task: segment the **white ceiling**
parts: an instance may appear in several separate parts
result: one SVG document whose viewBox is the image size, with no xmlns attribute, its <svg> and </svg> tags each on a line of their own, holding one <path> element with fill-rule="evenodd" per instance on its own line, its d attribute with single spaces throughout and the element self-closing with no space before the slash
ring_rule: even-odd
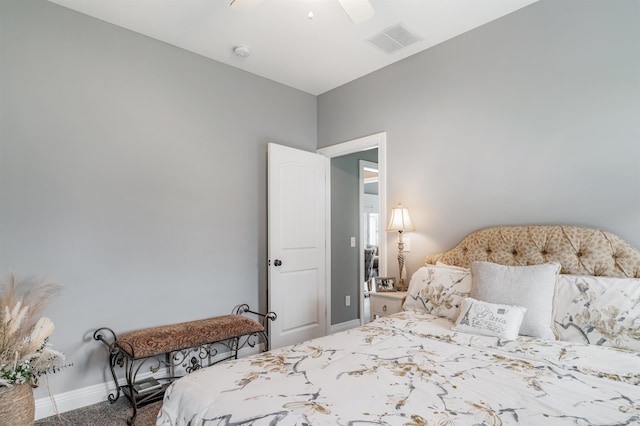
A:
<svg viewBox="0 0 640 426">
<path fill-rule="evenodd" d="M 244 11 L 229 7 L 230 0 L 49 0 L 55 3 L 111 23 L 315 95 L 323 93 L 514 11 L 537 0 L 370 0 L 376 15 L 363 23 L 355 24 L 349 19 L 337 0 L 264 0 Z M 367 39 L 399 22 L 423 39 L 391 55 L 368 43 Z M 244 44 L 250 48 L 251 54 L 243 59 L 233 54 L 233 47 Z M 307 19 L 310 11 L 314 14 L 313 19 Z"/>
</svg>

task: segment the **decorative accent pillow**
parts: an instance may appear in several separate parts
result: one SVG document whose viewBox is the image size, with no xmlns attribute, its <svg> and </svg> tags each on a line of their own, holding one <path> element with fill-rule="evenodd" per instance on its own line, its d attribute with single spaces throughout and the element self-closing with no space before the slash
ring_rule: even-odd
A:
<svg viewBox="0 0 640 426">
<path fill-rule="evenodd" d="M 553 328 L 553 301 L 556 284 L 561 265 L 556 262 L 527 266 L 508 266 L 479 261 L 472 263 L 472 278 L 473 282 L 471 297 L 486 302 L 525 307 L 527 311 L 520 329 L 520 334 L 547 339 L 555 339 Z"/>
<path fill-rule="evenodd" d="M 498 337 L 507 340 L 514 340 L 518 337 L 519 330 L 526 312 L 526 308 L 519 306 L 512 306 L 499 304 L 495 304 L 479 301 L 472 298 L 465 298 L 462 302 L 461 312 L 454 325 L 453 330 Z"/>
<path fill-rule="evenodd" d="M 417 270 L 413 275 L 410 282 L 408 292 L 403 307 L 404 311 L 415 310 L 420 311 L 454 320 L 458 317 L 463 297 L 468 297 L 471 289 L 471 275 L 469 270 L 461 270 L 456 268 L 425 266 Z"/>
<path fill-rule="evenodd" d="M 591 276 L 560 275 L 556 290 L 554 322 L 560 340 L 585 343 L 619 348 L 640 351 L 640 279 Z"/>
</svg>

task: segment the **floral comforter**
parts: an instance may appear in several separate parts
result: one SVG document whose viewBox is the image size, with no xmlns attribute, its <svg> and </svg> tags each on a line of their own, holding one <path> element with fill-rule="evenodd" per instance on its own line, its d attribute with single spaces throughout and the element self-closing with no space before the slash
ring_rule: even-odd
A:
<svg viewBox="0 0 640 426">
<path fill-rule="evenodd" d="M 510 424 L 543 425 L 568 424 L 583 425 L 640 424 L 640 353 L 607 347 L 523 338 L 510 342 L 500 342 L 495 338 L 451 331 L 451 321 L 427 314 L 401 312 L 352 330 L 199 370 L 177 381 L 168 389 L 157 421 L 158 425 L 349 425 L 379 424 L 400 425 L 493 425 Z"/>
</svg>

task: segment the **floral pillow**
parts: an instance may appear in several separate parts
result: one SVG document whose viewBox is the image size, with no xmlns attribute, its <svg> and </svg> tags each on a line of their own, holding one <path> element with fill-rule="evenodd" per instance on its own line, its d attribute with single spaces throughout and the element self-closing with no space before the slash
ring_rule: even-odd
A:
<svg viewBox="0 0 640 426">
<path fill-rule="evenodd" d="M 640 351 L 640 279 L 633 279 L 590 276 L 560 275 L 555 296 L 555 305 L 554 322 L 559 339 L 565 341 L 586 343 Z"/>
<path fill-rule="evenodd" d="M 406 311 L 415 310 L 443 317 L 454 320 L 458 317 L 463 299 L 469 296 L 471 289 L 471 273 L 468 269 L 429 266 L 424 266 L 414 273 L 411 279 L 407 295 L 402 309 Z"/>
<path fill-rule="evenodd" d="M 437 267 L 443 267 L 465 271 L 470 271 L 470 269 L 455 265 L 452 265 L 444 263 L 443 262 L 438 260 L 435 265 Z"/>
</svg>

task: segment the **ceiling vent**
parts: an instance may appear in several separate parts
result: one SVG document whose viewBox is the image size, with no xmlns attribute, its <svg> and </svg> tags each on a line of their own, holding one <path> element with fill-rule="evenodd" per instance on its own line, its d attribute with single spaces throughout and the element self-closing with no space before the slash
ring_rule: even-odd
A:
<svg viewBox="0 0 640 426">
<path fill-rule="evenodd" d="M 411 32 L 402 24 L 399 23 L 386 29 L 367 40 L 375 46 L 389 54 L 394 53 L 422 39 L 419 36 Z"/>
</svg>

